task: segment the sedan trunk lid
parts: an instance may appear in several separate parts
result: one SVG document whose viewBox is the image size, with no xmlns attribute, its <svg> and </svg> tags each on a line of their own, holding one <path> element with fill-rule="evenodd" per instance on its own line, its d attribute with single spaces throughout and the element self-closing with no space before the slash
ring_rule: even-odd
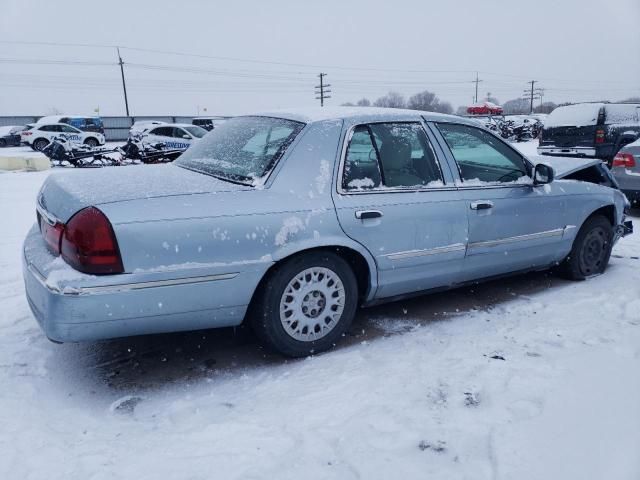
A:
<svg viewBox="0 0 640 480">
<path fill-rule="evenodd" d="M 202 194 L 206 193 L 245 190 L 251 190 L 251 187 L 226 182 L 217 178 L 185 169 L 172 164 L 166 165 L 138 166 L 84 170 L 76 170 L 51 174 L 45 182 L 38 196 L 38 203 L 47 213 L 64 223 L 75 213 L 85 207 L 124 201 L 181 195 Z M 140 168 L 144 168 L 144 176 L 137 176 Z"/>
</svg>

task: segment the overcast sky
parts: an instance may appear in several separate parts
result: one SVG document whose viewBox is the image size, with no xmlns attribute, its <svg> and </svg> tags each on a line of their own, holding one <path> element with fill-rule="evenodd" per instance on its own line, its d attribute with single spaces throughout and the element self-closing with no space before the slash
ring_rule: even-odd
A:
<svg viewBox="0 0 640 480">
<path fill-rule="evenodd" d="M 433 1 L 417 0 L 359 1 L 214 0 L 152 1 L 140 0 L 76 1 L 0 0 L 0 114 L 46 114 L 56 110 L 66 113 L 88 114 L 98 108 L 102 115 L 124 115 L 122 88 L 115 47 L 69 46 L 60 44 L 120 45 L 128 87 L 131 115 L 197 114 L 230 114 L 283 107 L 316 105 L 314 89 L 319 71 L 327 73 L 333 96 L 326 104 L 337 105 L 364 97 L 374 100 L 392 89 L 407 96 L 427 88 L 455 107 L 473 102 L 475 72 L 479 70 L 481 99 L 490 92 L 502 102 L 521 96 L 529 80 L 538 80 L 546 101 L 616 100 L 640 95 L 640 0 Z M 46 42 L 50 45 L 26 45 L 6 42 Z M 144 51 L 170 51 L 193 56 Z"/>
</svg>

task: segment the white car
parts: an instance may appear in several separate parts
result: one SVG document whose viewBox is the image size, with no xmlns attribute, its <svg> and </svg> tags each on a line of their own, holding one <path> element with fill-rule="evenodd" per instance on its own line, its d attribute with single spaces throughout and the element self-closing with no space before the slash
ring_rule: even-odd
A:
<svg viewBox="0 0 640 480">
<path fill-rule="evenodd" d="M 208 133 L 207 130 L 200 127 L 188 124 L 179 124 L 166 124 L 157 126 L 149 130 L 145 134 L 145 143 L 156 143 L 160 142 L 164 143 L 167 148 L 176 149 L 185 149 Z"/>
<path fill-rule="evenodd" d="M 105 144 L 105 137 L 101 133 L 95 132 L 85 132 L 67 124 L 59 123 L 43 124 L 37 123 L 31 128 L 21 132 L 21 141 L 29 145 L 36 151 L 40 151 L 50 143 L 52 139 L 63 134 L 72 143 L 78 143 L 87 145 L 93 147 Z"/>
<path fill-rule="evenodd" d="M 156 126 L 163 125 L 167 125 L 167 122 L 156 120 L 142 120 L 134 122 L 129 131 L 129 135 L 141 134 L 146 132 L 152 128 Z"/>
</svg>

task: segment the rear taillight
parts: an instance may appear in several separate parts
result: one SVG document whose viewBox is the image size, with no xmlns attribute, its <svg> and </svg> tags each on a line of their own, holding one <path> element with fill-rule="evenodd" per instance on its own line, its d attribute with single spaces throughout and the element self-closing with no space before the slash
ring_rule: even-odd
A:
<svg viewBox="0 0 640 480">
<path fill-rule="evenodd" d="M 32 135 L 32 132 L 26 131 L 28 132 L 21 132 L 22 137 L 23 136 L 27 136 Z"/>
<path fill-rule="evenodd" d="M 116 238 L 112 227 L 108 219 L 101 211 L 94 207 L 88 207 L 78 212 L 69 220 L 64 228 L 60 245 L 60 251 L 63 258 L 70 266 L 82 272 L 92 274 L 109 274 L 122 273 L 124 270 Z"/>
<path fill-rule="evenodd" d="M 58 255 L 60 254 L 60 242 L 64 229 L 64 225 L 60 223 L 50 224 L 43 217 L 39 215 L 40 230 L 43 237 L 48 248 L 53 254 Z"/>
<path fill-rule="evenodd" d="M 595 142 L 596 144 L 600 144 L 604 143 L 605 139 L 605 131 L 601 129 L 597 129 L 599 130 L 596 130 L 595 138 Z"/>
<path fill-rule="evenodd" d="M 636 163 L 633 155 L 628 153 L 618 153 L 614 158 L 612 164 L 613 167 L 617 167 L 632 168 L 636 166 Z"/>
</svg>

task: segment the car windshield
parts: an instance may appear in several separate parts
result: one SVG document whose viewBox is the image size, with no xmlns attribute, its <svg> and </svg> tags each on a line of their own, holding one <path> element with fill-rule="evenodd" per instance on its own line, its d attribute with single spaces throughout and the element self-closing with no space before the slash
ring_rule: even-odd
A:
<svg viewBox="0 0 640 480">
<path fill-rule="evenodd" d="M 193 136 L 197 138 L 202 138 L 208 131 L 200 127 L 196 126 L 185 126 L 187 127 L 182 127 Z"/>
<path fill-rule="evenodd" d="M 304 126 L 302 123 L 284 119 L 268 117 L 237 117 L 226 122 L 211 132 L 201 141 L 191 146 L 175 163 L 179 166 L 235 182 L 253 185 L 268 174 L 287 147 Z"/>
</svg>

